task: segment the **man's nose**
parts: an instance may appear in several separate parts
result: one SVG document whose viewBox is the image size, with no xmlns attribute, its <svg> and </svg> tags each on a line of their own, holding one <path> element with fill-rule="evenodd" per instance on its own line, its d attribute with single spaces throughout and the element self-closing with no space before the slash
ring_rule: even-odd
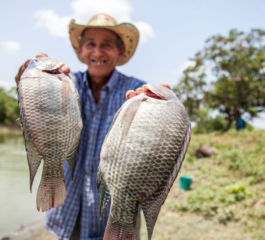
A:
<svg viewBox="0 0 265 240">
<path fill-rule="evenodd" d="M 97 46 L 95 47 L 93 52 L 95 57 L 99 57 L 103 55 L 102 48 L 99 46 Z"/>
</svg>

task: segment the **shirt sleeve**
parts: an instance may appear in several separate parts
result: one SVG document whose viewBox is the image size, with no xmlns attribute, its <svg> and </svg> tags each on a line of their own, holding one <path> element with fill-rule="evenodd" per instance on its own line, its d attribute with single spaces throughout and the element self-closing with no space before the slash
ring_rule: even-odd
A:
<svg viewBox="0 0 265 240">
<path fill-rule="evenodd" d="M 136 89 L 142 87 L 145 83 L 146 85 L 146 82 L 135 78 L 131 78 L 130 81 L 131 85 L 130 83 L 130 90 L 132 90 L 136 91 Z"/>
</svg>

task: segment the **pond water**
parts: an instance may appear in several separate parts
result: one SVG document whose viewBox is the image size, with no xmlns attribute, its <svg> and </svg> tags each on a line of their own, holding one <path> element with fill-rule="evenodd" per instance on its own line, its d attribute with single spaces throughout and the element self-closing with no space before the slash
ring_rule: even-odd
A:
<svg viewBox="0 0 265 240">
<path fill-rule="evenodd" d="M 43 220 L 46 213 L 38 212 L 36 208 L 36 195 L 41 176 L 42 169 L 42 165 L 40 165 L 37 175 L 35 177 L 33 185 L 32 193 L 30 193 L 29 184 L 29 172 L 23 136 L 21 135 L 10 135 L 6 136 L 0 136 L 0 238 L 7 235 L 9 233 L 22 228 L 37 221 Z"/>
</svg>

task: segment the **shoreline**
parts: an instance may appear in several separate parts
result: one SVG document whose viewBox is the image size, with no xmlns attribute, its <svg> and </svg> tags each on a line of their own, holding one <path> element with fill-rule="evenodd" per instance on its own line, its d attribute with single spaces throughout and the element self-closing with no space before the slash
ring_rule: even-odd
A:
<svg viewBox="0 0 265 240">
<path fill-rule="evenodd" d="M 21 135 L 22 133 L 22 132 L 21 128 L 19 124 L 12 125 L 8 125 L 0 124 L 0 136 L 9 135 Z"/>
</svg>

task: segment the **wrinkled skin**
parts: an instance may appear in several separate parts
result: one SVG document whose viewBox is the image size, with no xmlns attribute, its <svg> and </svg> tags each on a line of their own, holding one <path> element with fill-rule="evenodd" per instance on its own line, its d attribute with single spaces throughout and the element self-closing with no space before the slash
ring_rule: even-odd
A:
<svg viewBox="0 0 265 240">
<path fill-rule="evenodd" d="M 63 63 L 56 59 L 46 58 L 34 58 L 27 63 L 27 67 L 24 71 L 18 83 L 18 95 L 20 114 L 20 119 L 24 135 L 28 161 L 30 172 L 30 189 L 32 189 L 33 180 L 42 158 L 44 162 L 41 182 L 37 194 L 37 210 L 46 211 L 54 207 L 58 207 L 64 202 L 66 190 L 64 180 L 64 173 L 63 164 L 66 157 L 68 165 L 73 177 L 75 163 L 77 156 L 82 125 L 79 97 L 74 85 L 68 76 L 67 76 L 59 70 L 63 67 Z"/>
<path fill-rule="evenodd" d="M 148 84 L 141 89 L 142 93 L 125 102 L 116 115 L 112 125 L 102 147 L 100 164 L 98 170 L 97 180 L 99 195 L 100 215 L 102 215 L 111 195 L 111 210 L 107 226 L 103 240 L 118 240 L 136 239 L 136 219 L 139 204 L 141 205 L 144 213 L 147 225 L 149 239 L 151 239 L 154 226 L 162 204 L 163 204 L 172 185 L 178 174 L 190 141 L 190 123 L 188 115 L 183 105 L 177 97 L 175 93 L 166 87 L 150 85 Z"/>
</svg>

